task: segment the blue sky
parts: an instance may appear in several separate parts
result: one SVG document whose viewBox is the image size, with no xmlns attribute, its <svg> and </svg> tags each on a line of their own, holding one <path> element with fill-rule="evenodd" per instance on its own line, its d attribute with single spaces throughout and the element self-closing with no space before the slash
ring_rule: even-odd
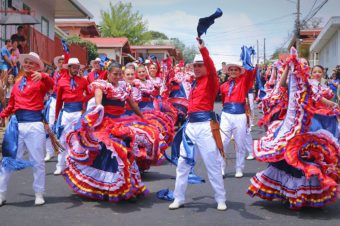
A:
<svg viewBox="0 0 340 226">
<path fill-rule="evenodd" d="M 244 45 L 256 46 L 256 40 L 259 40 L 260 46 L 259 56 L 263 60 L 263 39 L 266 38 L 266 58 L 270 57 L 274 50 L 279 47 L 288 45 L 288 41 L 289 34 L 293 31 L 296 14 L 296 0 L 186 0 L 131 0 L 126 2 L 131 2 L 134 10 L 138 10 L 147 21 L 149 30 L 156 30 L 164 33 L 169 37 L 177 37 L 187 45 L 196 45 L 195 38 L 197 34 L 196 29 L 199 18 L 208 16 L 214 12 L 218 7 L 222 9 L 223 13 L 222 17 L 217 19 L 208 31 L 207 34 L 202 36 L 205 40 L 211 55 L 216 65 L 220 65 L 221 61 L 234 62 L 239 61 L 240 47 Z M 94 14 L 94 19 L 98 24 L 101 21 L 100 10 L 108 10 L 110 1 L 114 4 L 119 1 L 113 0 L 77 0 L 81 3 Z M 340 0 L 329 0 L 316 16 L 323 18 L 323 24 L 325 24 L 331 16 L 340 16 Z M 301 0 L 301 18 L 304 18 L 310 11 L 314 3 L 316 7 L 324 0 Z"/>
</svg>

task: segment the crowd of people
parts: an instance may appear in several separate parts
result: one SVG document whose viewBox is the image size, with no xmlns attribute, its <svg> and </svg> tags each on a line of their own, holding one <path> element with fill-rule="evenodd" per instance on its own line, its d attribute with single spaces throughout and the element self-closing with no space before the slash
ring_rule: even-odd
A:
<svg viewBox="0 0 340 226">
<path fill-rule="evenodd" d="M 113 60 L 103 57 L 91 61 L 90 70 L 76 58 L 70 58 L 67 46 L 62 56 L 56 56 L 54 60 L 55 70 L 50 74 L 37 53 L 15 55 L 18 51 L 13 51 L 13 58 L 4 50 L 1 84 L 2 123 L 6 123 L 7 129 L 4 137 L 0 175 L 0 206 L 5 205 L 8 181 L 12 171 L 33 167 L 35 200 L 35 205 L 44 205 L 45 177 L 45 161 L 58 158 L 54 175 L 62 175 L 68 185 L 77 193 L 91 198 L 116 202 L 124 199 L 128 200 L 145 197 L 149 192 L 143 182 L 141 173 L 161 164 L 166 158 L 177 165 L 175 189 L 169 209 L 173 210 L 184 206 L 189 175 L 193 172 L 198 152 L 202 157 L 217 203 L 217 210 L 227 210 L 224 184 L 226 147 L 232 139 L 235 143 L 235 178 L 242 178 L 246 158 L 269 163 L 269 167 L 253 176 L 247 192 L 251 197 L 257 196 L 269 200 L 278 199 L 293 209 L 304 207 L 321 207 L 337 199 L 340 173 L 339 150 L 340 109 L 337 105 L 340 68 L 335 69 L 335 75 L 325 81 L 324 67 L 318 65 L 310 69 L 306 60 L 299 57 L 293 48 L 290 57 L 284 60 L 277 60 L 268 66 L 253 65 L 250 60 L 254 50 L 243 46 L 241 55 L 242 65 L 222 63 L 222 71 L 217 71 L 203 40 L 197 37 L 199 52 L 192 63 L 182 61 L 177 65 L 169 58 L 160 61 L 152 55 L 144 62 L 132 62 L 123 66 Z M 267 132 L 259 140 L 253 141 L 250 130 L 254 122 L 255 100 L 263 114 L 258 124 Z M 214 113 L 214 103 L 219 92 L 223 108 L 221 115 Z M 18 48 L 12 39 L 4 48 Z M 29 161 L 21 158 L 27 148 Z M 171 158 L 164 152 L 171 146 Z M 14 65 L 18 66 L 14 75 Z"/>
</svg>

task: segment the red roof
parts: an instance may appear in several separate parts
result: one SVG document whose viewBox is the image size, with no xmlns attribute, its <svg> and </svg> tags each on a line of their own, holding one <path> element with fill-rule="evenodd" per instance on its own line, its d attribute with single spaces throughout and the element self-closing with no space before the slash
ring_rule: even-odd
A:
<svg viewBox="0 0 340 226">
<path fill-rule="evenodd" d="M 104 38 L 84 38 L 82 39 L 87 40 L 97 45 L 97 47 L 124 47 L 127 43 L 128 45 L 128 38 L 124 37 L 118 38 L 114 38 L 106 37 Z"/>
<path fill-rule="evenodd" d="M 129 47 L 132 49 L 176 49 L 175 45 L 145 45 L 141 46 L 136 45 Z"/>
</svg>

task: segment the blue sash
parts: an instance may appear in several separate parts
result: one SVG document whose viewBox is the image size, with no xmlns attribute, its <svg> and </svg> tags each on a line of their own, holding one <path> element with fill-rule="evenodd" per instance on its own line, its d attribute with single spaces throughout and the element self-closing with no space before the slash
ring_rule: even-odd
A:
<svg viewBox="0 0 340 226">
<path fill-rule="evenodd" d="M 43 121 L 43 118 L 42 111 L 38 110 L 39 111 L 33 111 L 20 109 L 15 112 L 16 118 L 19 123 L 36 122 Z"/>
<path fill-rule="evenodd" d="M 64 103 L 64 106 L 59 113 L 58 118 L 56 123 L 55 132 L 57 136 L 58 139 L 60 139 L 62 132 L 64 128 L 65 127 L 61 125 L 62 119 L 63 111 L 65 111 L 69 113 L 81 111 L 83 110 L 83 102 L 70 102 L 68 103 Z"/>
<path fill-rule="evenodd" d="M 83 109 L 83 102 L 71 102 L 67 103 L 64 103 L 64 107 L 63 108 L 65 111 L 69 113 L 74 112 L 82 111 Z"/>
<path fill-rule="evenodd" d="M 5 132 L 2 147 L 2 152 L 3 158 L 1 164 L 3 168 L 9 171 L 25 169 L 23 168 L 35 166 L 34 165 L 34 163 L 22 159 L 18 159 L 16 158 L 17 154 L 18 144 L 18 137 L 19 133 L 18 128 L 18 123 L 17 119 L 15 115 L 13 115 L 9 123 Z"/>
<path fill-rule="evenodd" d="M 43 114 L 47 122 L 49 123 L 49 117 L 50 107 L 52 100 L 53 96 L 52 98 L 52 94 L 45 105 L 45 108 L 43 112 Z"/>
<path fill-rule="evenodd" d="M 114 119 L 116 118 L 120 118 L 122 116 L 118 115 L 114 115 L 106 113 L 104 113 L 104 116 Z"/>
<path fill-rule="evenodd" d="M 230 102 L 226 102 L 228 103 L 225 103 L 222 111 L 226 113 L 233 114 L 244 114 L 245 112 L 245 110 L 244 103 Z"/>
<path fill-rule="evenodd" d="M 53 92 L 50 96 L 54 98 L 58 97 L 57 96 L 57 93 L 55 92 Z"/>
<path fill-rule="evenodd" d="M 203 122 L 212 120 L 212 116 L 213 112 L 211 111 L 200 111 L 196 112 L 190 113 L 189 112 L 188 117 L 189 122 L 193 123 L 196 122 Z"/>
</svg>

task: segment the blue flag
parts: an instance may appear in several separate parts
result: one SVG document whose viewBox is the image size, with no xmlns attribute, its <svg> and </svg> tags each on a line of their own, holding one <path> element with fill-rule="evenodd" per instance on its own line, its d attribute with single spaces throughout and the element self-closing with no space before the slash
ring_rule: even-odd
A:
<svg viewBox="0 0 340 226">
<path fill-rule="evenodd" d="M 240 58 L 242 62 L 243 65 L 242 66 L 247 70 L 253 70 L 254 67 L 252 66 L 251 61 L 251 55 L 255 55 L 256 54 L 255 50 L 251 47 L 242 46 L 241 51 L 242 49 L 241 53 Z"/>
<path fill-rule="evenodd" d="M 61 40 L 63 48 L 65 52 L 65 53 L 69 54 L 70 51 L 69 50 L 66 42 L 65 39 L 63 39 Z"/>
<path fill-rule="evenodd" d="M 213 24 L 215 19 L 221 17 L 223 13 L 220 8 L 218 8 L 215 13 L 208 17 L 202 18 L 200 18 L 198 24 L 197 29 L 198 37 L 202 37 L 200 36 L 204 33 L 206 33 L 207 29 Z"/>
</svg>

